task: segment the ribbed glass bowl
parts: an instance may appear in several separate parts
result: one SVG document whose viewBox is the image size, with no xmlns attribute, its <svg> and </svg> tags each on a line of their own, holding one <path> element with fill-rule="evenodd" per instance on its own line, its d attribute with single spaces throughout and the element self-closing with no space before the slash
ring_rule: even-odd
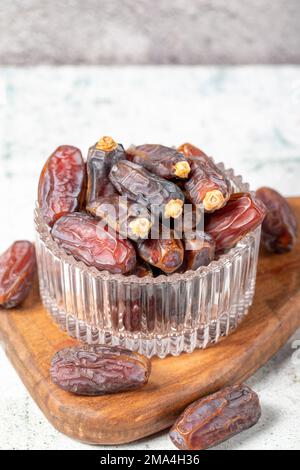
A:
<svg viewBox="0 0 300 470">
<path fill-rule="evenodd" d="M 257 262 L 260 238 L 260 227 L 243 238 L 234 248 L 206 267 L 202 267 L 197 271 L 188 271 L 182 274 L 162 275 L 155 278 L 142 278 L 113 274 L 88 267 L 64 252 L 54 241 L 38 207 L 35 212 L 36 244 L 38 262 L 40 291 L 43 303 L 55 322 L 70 335 L 90 344 L 98 344 L 119 345 L 141 353 L 149 357 L 156 356 L 162 358 L 169 354 L 178 355 L 182 352 L 191 352 L 196 348 L 203 348 L 229 334 L 245 316 L 252 302 L 255 286 Z M 231 170 L 225 170 L 234 191 L 249 191 L 249 186 Z M 217 165 L 223 169 L 223 164 Z"/>
</svg>

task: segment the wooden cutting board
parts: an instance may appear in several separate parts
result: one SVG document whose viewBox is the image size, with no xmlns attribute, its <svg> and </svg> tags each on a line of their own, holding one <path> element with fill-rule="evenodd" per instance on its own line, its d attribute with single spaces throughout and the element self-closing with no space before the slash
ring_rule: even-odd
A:
<svg viewBox="0 0 300 470">
<path fill-rule="evenodd" d="M 130 442 L 168 428 L 179 414 L 188 404 L 202 396 L 230 384 L 243 381 L 251 375 L 278 351 L 300 324 L 300 239 L 294 251 L 286 255 L 260 255 L 256 293 L 254 304 L 247 317 L 237 330 L 217 344 L 205 350 L 197 350 L 191 354 L 152 360 L 153 368 L 149 384 L 139 391 L 100 397 L 79 397 L 63 391 L 51 383 L 49 376 L 49 365 L 52 357 L 57 350 L 75 343 L 54 324 L 41 305 L 36 287 L 21 309 L 10 311 L 0 310 L 0 338 L 8 356 L 33 398 L 54 427 L 69 436 L 87 443 L 113 444 Z M 300 198 L 290 199 L 300 222 Z"/>
</svg>

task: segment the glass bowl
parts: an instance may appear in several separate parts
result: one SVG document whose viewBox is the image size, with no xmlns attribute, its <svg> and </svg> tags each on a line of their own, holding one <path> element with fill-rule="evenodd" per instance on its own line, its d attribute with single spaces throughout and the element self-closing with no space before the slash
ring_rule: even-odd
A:
<svg viewBox="0 0 300 470">
<path fill-rule="evenodd" d="M 54 241 L 38 207 L 35 212 L 36 241 L 41 299 L 45 307 L 60 327 L 73 337 L 90 344 L 120 345 L 149 357 L 156 356 L 163 358 L 169 354 L 178 355 L 183 352 L 191 352 L 196 348 L 203 348 L 229 334 L 246 315 L 254 294 L 261 226 L 248 234 L 235 247 L 208 266 L 195 271 L 188 271 L 182 274 L 162 275 L 155 278 L 141 278 L 99 271 L 75 260 L 72 256 L 66 254 Z M 235 176 L 233 170 L 224 170 L 224 164 L 219 164 L 229 179 L 234 191 L 249 191 L 249 185 L 242 182 L 241 176 Z"/>
</svg>

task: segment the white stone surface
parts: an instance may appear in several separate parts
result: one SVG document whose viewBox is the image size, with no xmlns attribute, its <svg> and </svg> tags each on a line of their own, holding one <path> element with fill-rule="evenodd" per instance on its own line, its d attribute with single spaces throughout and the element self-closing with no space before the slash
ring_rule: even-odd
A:
<svg viewBox="0 0 300 470">
<path fill-rule="evenodd" d="M 111 134 L 126 145 L 131 143 L 158 142 L 175 145 L 189 139 L 245 176 L 254 189 L 261 184 L 267 184 L 277 188 L 287 195 L 299 195 L 300 159 L 300 67 L 272 67 L 210 68 L 192 67 L 172 68 L 168 67 L 82 68 L 42 68 L 28 69 L 0 68 L 0 208 L 1 214 L 0 253 L 15 239 L 33 238 L 32 216 L 39 172 L 46 158 L 57 145 L 67 143 L 78 145 L 85 154 L 88 146 L 103 134 Z M 257 426 L 218 447 L 222 449 L 300 449 L 300 356 L 296 349 L 300 342 L 300 329 L 291 341 L 264 367 L 257 372 L 248 382 L 260 395 L 263 413 Z M 100 449 L 76 442 L 57 432 L 47 421 L 32 400 L 5 356 L 4 351 L 0 349 L 0 449 Z M 118 449 L 173 449 L 166 432 L 158 436 L 125 446 L 118 446 Z"/>
</svg>

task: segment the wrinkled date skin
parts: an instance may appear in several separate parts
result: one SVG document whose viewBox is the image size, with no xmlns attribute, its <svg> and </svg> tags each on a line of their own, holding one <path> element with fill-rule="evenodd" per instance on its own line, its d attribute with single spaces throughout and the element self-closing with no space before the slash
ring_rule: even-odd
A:
<svg viewBox="0 0 300 470">
<path fill-rule="evenodd" d="M 86 201 L 88 211 L 89 207 L 92 202 L 102 197 L 107 197 L 118 193 L 108 178 L 109 173 L 112 166 L 119 161 L 126 158 L 125 150 L 121 144 L 117 144 L 111 137 L 107 136 L 108 137 L 103 137 L 93 146 L 89 149 L 87 163 L 87 169 L 88 179 Z"/>
<path fill-rule="evenodd" d="M 93 203 L 103 197 L 109 197 L 117 195 L 119 195 L 117 191 L 113 185 L 110 181 L 107 176 L 102 179 L 98 179 L 99 183 L 98 189 L 95 193 L 97 192 L 98 196 L 98 199 L 94 199 L 90 200 L 87 197 L 86 206 L 86 210 L 88 210 L 91 214 Z M 101 185 L 100 183 L 101 180 Z"/>
<path fill-rule="evenodd" d="M 142 241 L 137 243 L 138 254 L 143 260 L 159 269 L 165 273 L 173 273 L 182 265 L 184 257 L 184 249 L 181 240 L 173 238 L 168 239 L 150 239 Z"/>
<path fill-rule="evenodd" d="M 262 229 L 262 243 L 269 253 L 283 253 L 291 251 L 295 243 L 297 236 L 297 221 L 294 213 L 287 200 L 276 191 L 267 187 L 262 187 L 256 191 L 256 197 L 266 206 L 266 216 L 263 222 Z"/>
<path fill-rule="evenodd" d="M 32 243 L 28 241 L 15 241 L 0 257 L 0 306 L 8 309 L 16 307 L 24 301 L 28 294 L 32 286 L 34 275 L 36 271 L 36 260 L 35 249 Z"/>
<path fill-rule="evenodd" d="M 191 270 L 196 270 L 202 266 L 206 266 L 214 259 L 215 253 L 215 242 L 213 238 L 208 234 L 202 231 L 198 230 L 196 231 L 192 231 L 184 234 L 184 242 L 185 250 L 184 261 L 182 267 L 180 268 L 180 272 Z"/>
<path fill-rule="evenodd" d="M 152 225 L 150 214 L 146 206 L 136 203 L 118 195 L 114 195 L 107 197 L 103 197 L 91 202 L 87 209 L 92 215 L 105 221 L 111 228 L 115 230 L 125 238 L 129 238 L 133 240 L 137 240 L 147 238 L 147 237 Z"/>
<path fill-rule="evenodd" d="M 181 416 L 176 421 L 170 432 L 170 438 L 176 447 L 183 450 L 203 450 L 215 446 L 237 434 L 255 425 L 258 421 L 261 415 L 261 410 L 259 400 L 257 394 L 245 385 L 234 385 L 197 401 L 188 406 Z"/>
<path fill-rule="evenodd" d="M 111 181 L 119 193 L 138 203 L 146 206 L 153 211 L 155 215 L 161 215 L 166 218 L 177 218 L 181 216 L 183 210 L 184 196 L 179 187 L 172 182 L 152 174 L 147 170 L 141 166 L 129 161 L 121 161 L 113 166 L 109 176 Z"/>
<path fill-rule="evenodd" d="M 63 215 L 74 212 L 81 209 L 84 203 L 86 186 L 86 166 L 79 149 L 72 146 L 64 145 L 57 148 L 49 158 L 44 166 L 39 180 L 38 197 L 38 201 L 46 223 L 50 226 Z"/>
<path fill-rule="evenodd" d="M 183 152 L 189 162 L 191 169 L 190 177 L 185 184 L 185 193 L 187 198 L 194 204 L 203 204 L 204 210 L 207 212 L 212 212 L 221 208 L 225 205 L 229 198 L 231 192 L 229 183 L 222 172 L 206 154 L 189 143 L 181 145 L 178 150 Z"/>
<path fill-rule="evenodd" d="M 161 145 L 153 144 L 147 144 L 143 145 L 130 147 L 127 151 L 127 159 L 142 166 L 151 172 L 159 176 L 167 179 L 176 178 L 182 178 L 184 179 L 188 177 L 190 170 L 189 164 L 184 155 L 175 149 Z"/>
<path fill-rule="evenodd" d="M 73 255 L 77 260 L 82 261 L 89 266 L 92 266 L 100 270 L 106 270 L 112 273 L 126 273 L 134 269 L 136 262 L 136 255 L 134 247 L 129 240 L 121 239 L 108 231 L 107 227 L 103 227 L 98 220 L 84 213 L 74 213 L 63 217 L 57 221 L 52 230 L 52 237 L 67 253 Z"/>
<path fill-rule="evenodd" d="M 265 215 L 265 208 L 261 202 L 253 197 L 248 193 L 234 193 L 231 197 L 226 206 L 212 214 L 207 214 L 205 218 L 205 232 L 212 236 L 216 243 L 216 251 L 218 252 L 231 249 L 242 238 L 249 232 L 255 229 L 263 222 Z"/>
<path fill-rule="evenodd" d="M 51 363 L 50 374 L 52 381 L 61 388 L 74 394 L 91 396 L 115 393 L 138 389 L 147 383 L 151 370 L 151 363 L 146 357 L 122 348 L 102 346 L 101 344 L 94 346 L 77 346 L 63 349 L 56 353 Z"/>
</svg>

